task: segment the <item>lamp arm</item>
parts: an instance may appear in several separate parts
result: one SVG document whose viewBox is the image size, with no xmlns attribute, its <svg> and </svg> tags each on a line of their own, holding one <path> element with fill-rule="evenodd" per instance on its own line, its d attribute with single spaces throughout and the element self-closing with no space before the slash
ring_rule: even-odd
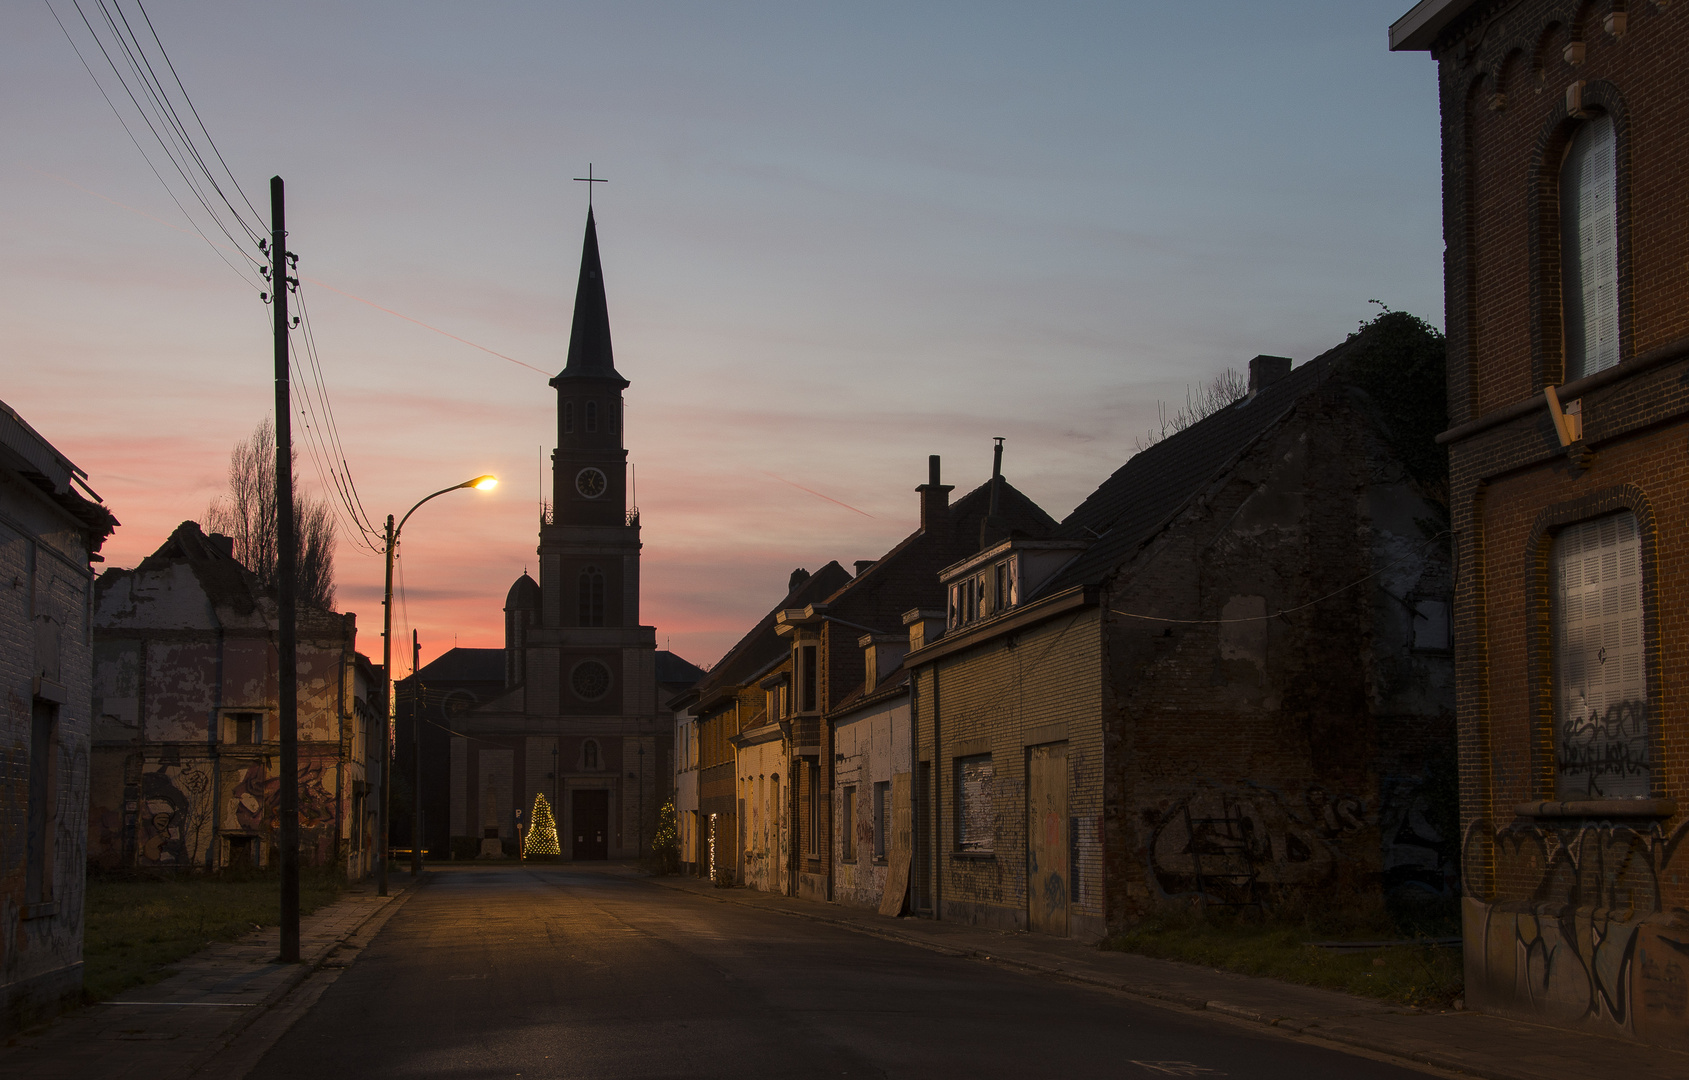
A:
<svg viewBox="0 0 1689 1080">
<path fill-rule="evenodd" d="M 393 534 L 393 543 L 397 543 L 401 531 L 410 516 L 425 503 L 439 496 L 465 487 L 465 484 L 456 484 L 427 496 L 414 505 L 401 519 Z"/>
</svg>

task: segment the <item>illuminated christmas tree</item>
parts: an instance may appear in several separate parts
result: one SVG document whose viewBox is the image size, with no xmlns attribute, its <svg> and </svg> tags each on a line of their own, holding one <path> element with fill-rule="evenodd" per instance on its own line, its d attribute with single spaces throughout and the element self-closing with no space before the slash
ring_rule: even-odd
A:
<svg viewBox="0 0 1689 1080">
<path fill-rule="evenodd" d="M 537 856 L 554 857 L 560 855 L 559 839 L 551 808 L 543 794 L 537 794 L 532 811 L 530 827 L 524 841 L 523 856 L 529 859 Z"/>
</svg>

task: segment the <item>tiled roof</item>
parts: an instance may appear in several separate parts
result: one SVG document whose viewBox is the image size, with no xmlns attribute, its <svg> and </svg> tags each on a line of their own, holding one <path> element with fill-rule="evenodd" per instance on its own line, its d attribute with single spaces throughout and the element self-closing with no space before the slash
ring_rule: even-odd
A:
<svg viewBox="0 0 1689 1080">
<path fill-rule="evenodd" d="M 706 695 L 718 689 L 739 685 L 780 656 L 789 647 L 774 633 L 777 612 L 790 607 L 801 607 L 822 601 L 851 579 L 849 573 L 836 561 L 832 561 L 802 582 L 760 620 L 717 664 L 699 684 L 699 690 Z"/>
<path fill-rule="evenodd" d="M 655 674 L 657 684 L 676 684 L 690 687 L 706 675 L 704 671 L 670 651 L 658 649 L 655 653 Z"/>
<path fill-rule="evenodd" d="M 420 669 L 418 674 L 424 681 L 487 682 L 503 683 L 505 676 L 505 651 L 501 648 L 477 648 L 453 647 Z"/>
<path fill-rule="evenodd" d="M 1282 420 L 1302 398 L 1320 386 L 1360 338 L 1356 337 L 1296 368 L 1252 397 L 1222 410 L 1134 455 L 1073 511 L 1061 524 L 1058 536 L 1095 542 L 1041 590 L 1045 594 L 1082 584 L 1096 584 L 1156 534 L 1189 501 L 1204 490 L 1255 441 Z"/>
</svg>

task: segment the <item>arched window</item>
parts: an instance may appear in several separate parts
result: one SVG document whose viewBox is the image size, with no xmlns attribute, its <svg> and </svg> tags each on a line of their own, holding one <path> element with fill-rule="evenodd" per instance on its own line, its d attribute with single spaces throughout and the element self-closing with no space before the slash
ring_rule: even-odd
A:
<svg viewBox="0 0 1689 1080">
<path fill-rule="evenodd" d="M 565 402 L 563 406 L 562 423 L 563 432 L 571 435 L 574 431 L 574 402 Z"/>
<path fill-rule="evenodd" d="M 597 401 L 587 401 L 584 406 L 584 425 L 586 433 L 596 433 L 598 429 L 598 412 Z"/>
<path fill-rule="evenodd" d="M 594 771 L 600 768 L 599 746 L 595 740 L 589 739 L 583 743 L 582 752 L 582 769 L 588 771 Z"/>
<path fill-rule="evenodd" d="M 1601 115 L 1582 124 L 1568 147 L 1560 172 L 1559 187 L 1562 240 L 1562 286 L 1566 381 L 1570 381 L 1616 365 L 1619 361 L 1617 183 L 1615 128 L 1611 115 Z"/>
<path fill-rule="evenodd" d="M 586 627 L 596 627 L 603 626 L 605 622 L 605 576 L 597 566 L 588 566 L 582 570 L 579 580 L 579 625 Z"/>
</svg>

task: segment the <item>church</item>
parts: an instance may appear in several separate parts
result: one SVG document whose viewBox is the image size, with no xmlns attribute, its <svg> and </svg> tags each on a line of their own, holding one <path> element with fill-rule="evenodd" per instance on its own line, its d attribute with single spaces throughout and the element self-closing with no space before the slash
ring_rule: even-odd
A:
<svg viewBox="0 0 1689 1080">
<path fill-rule="evenodd" d="M 458 858 L 513 853 L 539 794 L 553 807 L 564 860 L 633 859 L 648 851 L 658 812 L 672 786 L 672 717 L 664 703 L 702 677 L 703 671 L 656 647 L 656 628 L 640 624 L 640 519 L 628 496 L 628 452 L 624 444 L 623 393 L 630 384 L 615 367 L 594 215 L 589 207 L 566 366 L 549 384 L 557 391 L 557 435 L 550 504 L 541 511 L 537 582 L 524 571 L 510 589 L 506 602 L 504 650 L 451 650 L 417 673 L 410 696 L 423 713 L 425 775 L 449 762 L 449 807 L 439 807 L 439 787 L 424 777 L 425 836 L 432 856 L 441 857 L 439 817 L 448 819 L 451 854 Z"/>
</svg>

